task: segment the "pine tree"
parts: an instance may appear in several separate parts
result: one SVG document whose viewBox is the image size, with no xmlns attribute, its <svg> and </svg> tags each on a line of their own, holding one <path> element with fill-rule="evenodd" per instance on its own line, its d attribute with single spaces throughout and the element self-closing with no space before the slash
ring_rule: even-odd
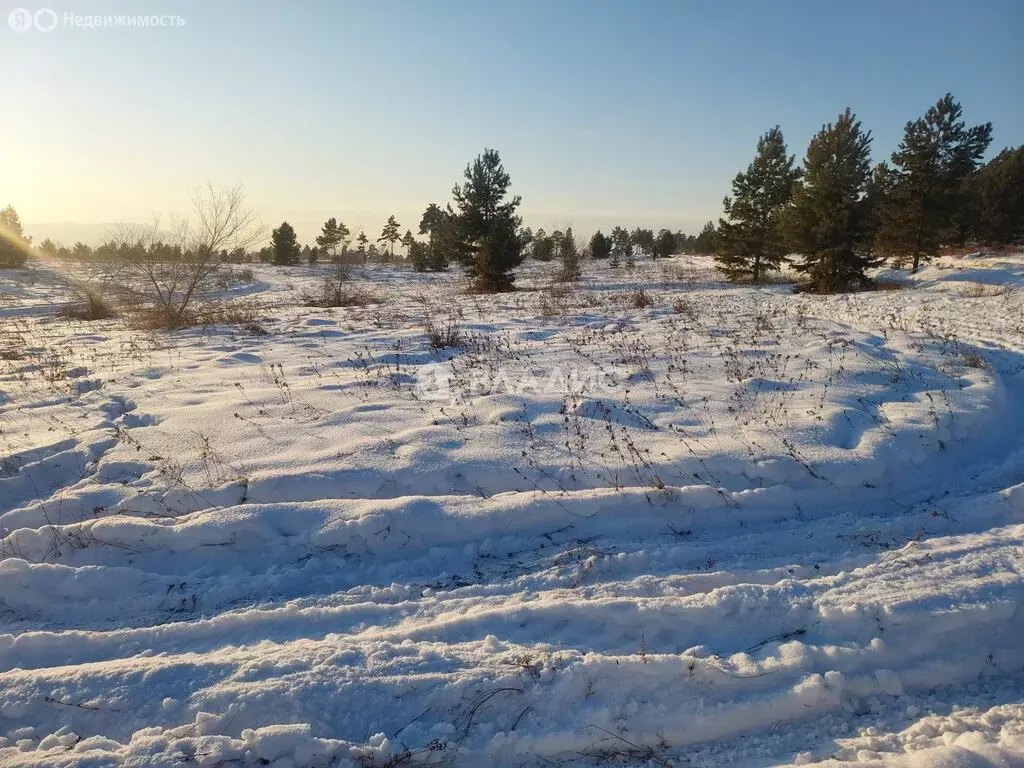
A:
<svg viewBox="0 0 1024 768">
<path fill-rule="evenodd" d="M 531 257 L 536 260 L 545 262 L 550 261 L 554 258 L 555 244 L 553 236 L 547 234 L 543 228 L 539 228 L 534 236 L 531 252 Z"/>
<path fill-rule="evenodd" d="M 666 229 L 661 229 L 656 238 L 654 244 L 654 254 L 656 258 L 668 258 L 675 252 L 676 246 L 676 237 L 672 232 Z"/>
<path fill-rule="evenodd" d="M 271 245 L 273 253 L 273 263 L 278 266 L 287 266 L 299 264 L 301 252 L 295 231 L 286 220 L 277 228 L 272 231 Z"/>
<path fill-rule="evenodd" d="M 7 268 L 22 268 L 27 260 L 27 254 L 30 241 L 24 234 L 20 219 L 16 211 L 12 206 L 8 206 L 0 212 L 0 269 Z"/>
<path fill-rule="evenodd" d="M 655 258 L 655 238 L 652 230 L 637 227 L 633 232 L 631 236 L 633 244 L 642 255 L 650 255 Z"/>
<path fill-rule="evenodd" d="M 549 235 L 550 245 L 550 250 L 551 258 L 561 260 L 561 252 L 564 234 L 560 229 L 556 229 Z"/>
<path fill-rule="evenodd" d="M 777 270 L 785 260 L 786 248 L 779 229 L 779 216 L 791 200 L 793 184 L 799 177 L 799 170 L 794 168 L 795 157 L 788 154 L 781 129 L 776 126 L 760 137 L 755 157 L 745 172 L 738 173 L 732 183 L 732 197 L 725 197 L 723 204 L 727 219 L 719 219 L 715 251 L 717 264 L 730 281 L 748 279 L 758 284 L 766 270 Z"/>
<path fill-rule="evenodd" d="M 975 172 L 991 140 L 992 124 L 988 123 L 966 128 L 961 107 L 948 92 L 921 118 L 906 124 L 903 140 L 892 156 L 892 175 L 880 213 L 879 246 L 886 253 L 896 257 L 911 256 L 912 272 L 916 272 L 921 262 L 929 260 L 938 253 L 939 246 L 954 234 L 957 217 L 966 206 L 966 184 Z"/>
<path fill-rule="evenodd" d="M 713 222 L 709 220 L 695 238 L 693 246 L 694 253 L 706 255 L 715 253 L 716 248 L 717 234 L 715 226 Z"/>
<path fill-rule="evenodd" d="M 612 244 L 610 238 L 598 230 L 592 237 L 589 245 L 591 258 L 598 260 L 602 260 L 607 258 L 611 255 L 612 249 Z"/>
<path fill-rule="evenodd" d="M 323 253 L 333 262 L 338 261 L 345 248 L 346 240 L 350 233 L 347 227 L 332 217 L 326 221 L 322 228 L 322 234 L 316 238 L 317 244 Z"/>
<path fill-rule="evenodd" d="M 510 178 L 501 163 L 497 150 L 485 149 L 484 153 L 467 166 L 464 173 L 465 183 L 454 187 L 453 194 L 458 211 L 457 219 L 464 250 L 458 255 L 467 266 L 478 290 L 492 292 L 512 290 L 514 278 L 510 271 L 523 261 L 522 243 L 518 233 L 521 222 L 515 211 L 521 202 L 518 196 L 507 199 Z"/>
<path fill-rule="evenodd" d="M 784 230 L 791 248 L 803 256 L 796 269 L 809 275 L 812 289 L 821 292 L 835 292 L 868 283 L 865 270 L 875 264 L 866 245 L 870 240 L 868 209 L 863 199 L 870 172 L 870 132 L 862 131 L 860 123 L 847 107 L 834 124 L 829 123 L 811 140 L 804 163 L 803 179 L 794 186 L 792 206 L 783 215 Z"/>
<path fill-rule="evenodd" d="M 406 232 L 401 239 L 401 244 L 406 250 L 407 256 L 410 252 L 410 249 L 416 241 L 411 231 L 408 228 Z"/>
<path fill-rule="evenodd" d="M 419 229 L 419 234 L 426 234 L 433 238 L 435 233 L 440 229 L 444 222 L 446 212 L 435 203 L 430 203 L 421 218 Z"/>
<path fill-rule="evenodd" d="M 357 253 L 360 257 L 363 264 L 367 261 L 369 256 L 367 247 L 368 239 L 364 231 L 360 231 L 356 239 L 358 244 L 357 247 Z"/>
<path fill-rule="evenodd" d="M 578 281 L 581 275 L 580 260 L 580 255 L 571 226 L 566 231 L 562 238 L 561 245 L 561 254 L 562 266 L 557 279 L 562 282 L 573 282 Z"/>
<path fill-rule="evenodd" d="M 386 224 L 382 231 L 381 237 L 377 239 L 377 243 L 389 243 L 391 260 L 394 260 L 394 254 L 395 244 L 399 242 L 401 238 L 400 231 L 400 226 L 393 214 L 388 219 Z"/>
<path fill-rule="evenodd" d="M 428 235 L 429 240 L 424 249 L 417 249 L 417 257 L 420 261 L 423 271 L 445 271 L 450 261 L 460 261 L 461 240 L 454 214 L 449 207 L 443 208 L 432 202 L 422 216 L 418 233 Z"/>
<path fill-rule="evenodd" d="M 970 186 L 974 216 L 973 229 L 977 237 L 984 242 L 1006 245 L 1024 240 L 1024 145 L 1013 149 L 1006 148 L 982 168 Z"/>
<path fill-rule="evenodd" d="M 45 238 L 39 245 L 38 248 L 40 252 L 44 257 L 51 258 L 56 258 L 59 249 L 56 243 L 49 238 Z"/>
<path fill-rule="evenodd" d="M 618 267 L 623 260 L 632 260 L 632 239 L 630 233 L 622 227 L 616 226 L 611 233 L 612 252 L 611 250 L 611 267 Z"/>
</svg>

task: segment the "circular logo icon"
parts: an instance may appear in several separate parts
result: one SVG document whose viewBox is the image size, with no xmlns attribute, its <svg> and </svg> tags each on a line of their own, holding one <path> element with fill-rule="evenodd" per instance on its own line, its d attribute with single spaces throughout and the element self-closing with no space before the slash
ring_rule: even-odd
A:
<svg viewBox="0 0 1024 768">
<path fill-rule="evenodd" d="M 446 367 L 435 363 L 430 363 L 421 367 L 416 376 L 416 393 L 421 399 L 433 401 L 445 401 L 451 399 L 451 377 Z"/>
<path fill-rule="evenodd" d="M 57 15 L 52 9 L 44 8 L 37 11 L 34 15 L 33 19 L 35 27 L 41 32 L 49 32 L 54 30 L 57 25 Z"/>
<path fill-rule="evenodd" d="M 25 8 L 15 8 L 9 13 L 8 22 L 11 29 L 15 32 L 20 34 L 26 32 L 32 27 L 33 21 L 33 14 Z"/>
</svg>

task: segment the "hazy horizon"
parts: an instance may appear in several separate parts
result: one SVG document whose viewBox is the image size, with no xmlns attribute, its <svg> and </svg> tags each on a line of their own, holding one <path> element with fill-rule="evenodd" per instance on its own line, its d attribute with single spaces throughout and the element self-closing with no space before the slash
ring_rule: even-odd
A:
<svg viewBox="0 0 1024 768">
<path fill-rule="evenodd" d="M 994 122 L 992 153 L 1024 142 L 1024 105 L 1014 97 L 1024 76 L 1024 54 L 1015 41 L 1024 26 L 1024 9 L 1009 1 L 977 7 L 942 1 L 922 11 L 919 4 L 870 2 L 853 7 L 821 7 L 810 2 L 721 4 L 566 0 L 554 5 L 528 0 L 512 8 L 454 0 L 432 3 L 358 2 L 331 4 L 96 2 L 83 6 L 52 6 L 57 15 L 175 14 L 185 25 L 149 29 L 65 27 L 48 32 L 0 30 L 0 74 L 8 101 L 22 108 L 3 124 L 11 151 L 0 185 L 0 206 L 13 204 L 32 238 L 99 243 L 109 222 L 147 222 L 153 215 L 187 211 L 190 193 L 200 184 L 241 185 L 268 228 L 288 219 L 306 243 L 331 215 L 373 238 L 389 214 L 414 233 L 427 203 L 446 203 L 466 164 L 487 146 L 500 150 L 527 226 L 550 229 L 571 224 L 581 233 L 623 224 L 694 232 L 719 214 L 732 177 L 750 161 L 759 135 L 779 123 L 792 153 L 800 160 L 813 133 L 848 105 L 874 134 L 873 160 L 888 159 L 907 121 L 917 118 L 948 90 L 962 103 L 967 122 Z M 974 40 L 983 40 L 983 56 L 970 51 Z"/>
</svg>

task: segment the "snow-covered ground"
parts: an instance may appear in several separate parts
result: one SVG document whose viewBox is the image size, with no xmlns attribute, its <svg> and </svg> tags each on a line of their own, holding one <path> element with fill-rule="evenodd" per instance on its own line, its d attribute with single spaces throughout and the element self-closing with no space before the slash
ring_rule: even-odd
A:
<svg viewBox="0 0 1024 768">
<path fill-rule="evenodd" d="M 725 286 L 704 258 L 684 256 L 629 272 L 590 264 L 583 282 L 569 290 L 548 291 L 544 264 L 527 266 L 513 295 L 471 296 L 458 275 L 423 276 L 399 270 L 366 271 L 353 280 L 382 300 L 366 307 L 326 310 L 303 308 L 298 296 L 319 280 L 315 269 L 256 269 L 257 283 L 232 289 L 261 304 L 258 322 L 157 334 L 127 329 L 121 321 L 79 322 L 55 318 L 53 308 L 69 298 L 59 274 L 48 266 L 0 277 L 0 766 L 398 766 L 781 765 L 1024 766 L 1024 255 L 940 259 L 895 291 L 828 297 L 794 295 L 788 286 Z M 458 334 L 456 346 L 433 348 L 426 321 Z"/>
</svg>

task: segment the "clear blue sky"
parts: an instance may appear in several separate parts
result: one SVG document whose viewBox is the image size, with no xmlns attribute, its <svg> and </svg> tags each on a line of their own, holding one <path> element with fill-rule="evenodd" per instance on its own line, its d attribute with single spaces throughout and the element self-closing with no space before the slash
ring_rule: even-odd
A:
<svg viewBox="0 0 1024 768">
<path fill-rule="evenodd" d="M 413 230 L 426 203 L 447 200 L 466 163 L 486 146 L 500 149 L 528 225 L 550 227 L 571 222 L 582 231 L 619 224 L 694 230 L 718 213 L 732 176 L 749 162 L 759 134 L 778 122 L 793 152 L 801 159 L 810 136 L 848 104 L 873 132 L 875 160 L 889 157 L 906 121 L 917 117 L 948 90 L 962 102 L 967 120 L 994 122 L 994 148 L 1024 143 L 1024 4 L 1018 0 L 909 2 L 645 0 L 360 0 L 328 2 L 233 2 L 229 0 L 45 3 L 59 14 L 180 14 L 186 25 L 167 29 L 69 28 L 14 34 L 5 23 L 13 4 L 8 0 L 0 17 L 0 86 L 7 100 L 0 122 L 5 158 L 0 167 L 0 204 L 13 203 L 34 235 L 69 234 L 52 223 L 144 220 L 154 211 L 182 210 L 197 183 L 242 183 L 268 225 L 288 217 L 308 239 L 316 223 L 333 214 L 374 234 L 390 212 Z M 38 9 L 36 0 L 18 0 L 17 5 Z"/>
</svg>

